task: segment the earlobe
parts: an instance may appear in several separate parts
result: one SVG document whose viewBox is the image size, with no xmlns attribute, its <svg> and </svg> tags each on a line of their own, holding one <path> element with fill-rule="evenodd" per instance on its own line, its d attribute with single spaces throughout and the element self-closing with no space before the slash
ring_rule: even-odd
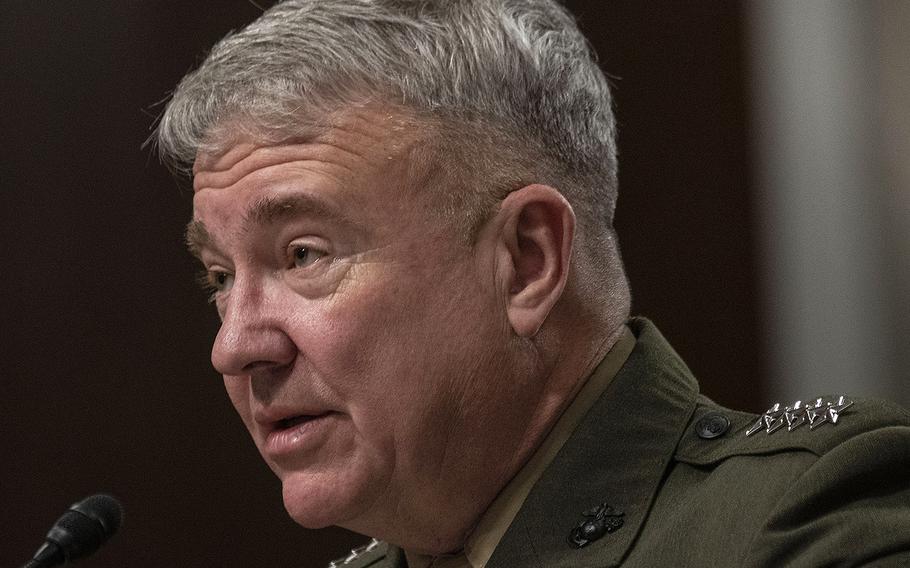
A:
<svg viewBox="0 0 910 568">
<path fill-rule="evenodd" d="M 555 188 L 542 185 L 531 185 L 511 193 L 503 202 L 499 214 L 503 216 L 500 233 L 500 251 L 504 257 L 499 264 L 503 272 L 501 278 L 505 288 L 506 311 L 511 326 L 517 335 L 524 337 L 534 337 L 561 296 L 568 276 L 575 229 L 575 216 L 571 205 Z"/>
</svg>

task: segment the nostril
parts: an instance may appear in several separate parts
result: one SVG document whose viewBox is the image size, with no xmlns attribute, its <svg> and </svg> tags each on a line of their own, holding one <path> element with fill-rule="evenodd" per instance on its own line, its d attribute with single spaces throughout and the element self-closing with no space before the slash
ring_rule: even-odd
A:
<svg viewBox="0 0 910 568">
<path fill-rule="evenodd" d="M 242 371 L 242 374 L 250 376 L 252 379 L 263 378 L 274 379 L 288 376 L 293 365 L 293 361 L 286 363 L 281 363 L 273 361 L 256 361 L 245 366 Z"/>
<path fill-rule="evenodd" d="M 262 360 L 258 361 L 254 361 L 244 366 L 242 370 L 244 374 L 250 374 L 263 369 L 270 369 L 280 366 L 273 362 Z"/>
</svg>

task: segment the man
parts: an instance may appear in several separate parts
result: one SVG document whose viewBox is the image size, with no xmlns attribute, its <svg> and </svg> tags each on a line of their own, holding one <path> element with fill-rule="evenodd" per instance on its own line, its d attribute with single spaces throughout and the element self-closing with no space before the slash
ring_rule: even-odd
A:
<svg viewBox="0 0 910 568">
<path fill-rule="evenodd" d="M 617 192 L 615 134 L 608 86 L 570 15 L 552 0 L 290 0 L 277 5 L 248 27 L 217 44 L 201 67 L 182 80 L 161 120 L 157 140 L 163 156 L 176 170 L 193 175 L 195 215 L 186 232 L 191 250 L 202 262 L 222 323 L 211 357 L 265 461 L 281 480 L 287 512 L 303 527 L 341 526 L 377 538 L 336 565 L 404 567 L 815 565 L 910 561 L 910 416 L 880 403 L 825 398 L 775 409 L 760 417 L 723 409 L 698 394 L 696 381 L 651 323 L 629 317 L 630 296 L 612 223 Z"/>
</svg>

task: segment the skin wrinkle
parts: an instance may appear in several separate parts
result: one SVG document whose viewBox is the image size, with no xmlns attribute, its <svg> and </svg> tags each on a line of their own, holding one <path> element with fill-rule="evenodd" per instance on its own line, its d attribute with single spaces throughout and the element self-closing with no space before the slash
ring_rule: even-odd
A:
<svg viewBox="0 0 910 568">
<path fill-rule="evenodd" d="M 354 229 L 359 228 L 354 222 L 341 212 L 314 196 L 301 194 L 286 196 L 266 196 L 257 201 L 244 213 L 244 224 L 265 225 L 274 225 L 302 217 L 312 217 L 333 221 Z"/>
<path fill-rule="evenodd" d="M 344 154 L 353 156 L 364 163 L 375 165 L 376 161 L 371 162 L 365 158 L 363 153 L 348 148 L 341 144 L 331 144 L 315 141 L 311 144 L 297 144 L 275 148 L 271 147 L 259 148 L 243 145 L 226 152 L 220 159 L 204 158 L 198 161 L 198 167 L 202 168 L 206 163 L 217 169 L 214 173 L 198 171 L 194 181 L 195 192 L 204 189 L 223 189 L 250 179 L 267 176 L 271 168 L 280 165 L 286 166 L 288 162 L 282 162 L 289 155 L 298 155 L 301 151 L 309 155 L 312 148 L 315 153 L 328 148 L 340 151 Z M 193 238 L 190 248 L 191 253 L 199 258 L 201 249 L 214 244 L 203 224 L 191 221 L 191 228 L 187 232 L 187 238 Z M 341 185 L 346 181 L 324 169 L 301 167 L 304 161 L 298 160 L 293 164 L 302 171 L 320 175 L 328 175 Z M 315 162 L 331 168 L 341 165 L 335 162 Z M 351 175 L 355 170 L 355 165 L 347 166 L 341 164 Z M 352 132 L 365 134 L 371 129 L 353 129 Z M 406 152 L 410 150 L 409 144 L 401 143 L 399 147 Z M 372 142 L 378 138 L 370 138 Z"/>
<path fill-rule="evenodd" d="M 444 432 L 445 437 L 442 443 L 442 455 L 437 464 L 435 476 L 440 480 L 444 478 L 443 469 L 444 465 L 452 460 L 452 455 L 456 456 L 464 449 L 460 446 L 463 442 L 456 434 L 456 427 L 459 421 L 454 419 L 447 420 L 448 426 Z M 465 409 L 471 408 L 472 398 L 470 386 L 479 380 L 483 380 L 478 371 L 485 366 L 486 361 L 478 361 L 469 373 L 469 377 L 455 395 L 459 398 L 452 403 L 453 415 L 465 414 Z M 426 410 L 428 416 L 438 413 L 439 409 L 428 408 Z M 468 417 L 462 415 L 462 420 Z"/>
<path fill-rule="evenodd" d="M 351 285 L 358 282 L 356 275 L 358 267 L 362 267 L 371 264 L 378 264 L 375 262 L 365 261 L 358 258 L 348 266 L 344 273 L 339 279 L 334 289 L 328 295 L 328 300 L 334 300 L 336 297 L 345 292 L 343 288 L 345 284 Z M 380 250 L 385 247 L 380 247 L 368 252 L 375 252 Z M 351 272 L 354 272 L 354 276 L 350 276 Z M 362 253 L 362 256 L 369 253 Z"/>
<path fill-rule="evenodd" d="M 258 148 L 251 141 L 240 142 L 224 153 L 219 155 L 211 154 L 200 154 L 195 161 L 193 185 L 195 192 L 204 187 L 219 188 L 227 187 L 237 182 L 248 174 L 275 162 L 284 153 L 288 153 L 292 148 L 288 147 L 272 148 Z"/>
<path fill-rule="evenodd" d="M 391 153 L 384 156 L 387 162 L 400 158 L 406 165 L 407 170 L 405 190 L 417 195 L 418 190 L 428 188 L 437 192 L 440 198 L 444 197 L 443 192 L 461 191 L 467 180 L 452 184 L 441 180 L 451 173 L 452 164 L 445 165 L 446 158 L 440 152 L 436 120 L 429 117 L 417 119 L 413 110 L 396 107 L 397 117 L 395 113 L 387 113 L 382 119 L 390 131 L 401 136 L 395 136 L 389 146 Z M 464 228 L 466 244 L 473 244 L 472 240 L 476 235 L 473 229 L 480 220 L 478 208 L 483 204 L 477 203 L 468 206 L 466 213 L 441 208 L 437 213 L 440 222 Z M 345 146 L 328 144 L 325 140 L 340 136 L 325 128 L 326 123 L 319 123 L 319 128 L 303 128 L 320 132 L 309 140 L 323 152 L 334 147 L 360 156 L 355 150 L 349 151 Z M 340 117 L 334 123 L 342 126 L 348 142 L 353 134 L 362 133 L 374 142 L 378 141 L 377 134 L 381 129 L 377 127 L 369 128 L 356 128 L 351 126 L 349 118 Z M 367 109 L 375 110 L 375 103 L 363 105 L 358 116 L 362 116 Z M 211 180 L 221 183 L 231 182 L 229 177 Z M 269 147 L 257 149 L 255 153 L 266 154 Z M 202 161 L 217 160 L 214 158 L 200 157 Z M 372 165 L 381 166 L 378 160 L 373 160 Z M 336 176 L 336 181 L 345 182 L 343 178 Z M 334 115 L 341 116 L 342 111 L 336 111 Z M 353 169 L 348 167 L 346 173 L 352 173 Z M 236 164 L 227 170 L 237 168 Z M 270 158 L 266 155 L 264 163 Z M 200 179 L 197 175 L 197 185 Z M 320 136 L 323 140 L 318 142 Z"/>
<path fill-rule="evenodd" d="M 538 136 L 540 148 L 572 148 L 604 165 L 601 180 L 585 179 L 593 187 L 609 186 L 615 194 L 613 122 L 609 112 L 609 89 L 586 43 L 564 8 L 532 1 L 518 9 L 513 5 L 453 6 L 438 10 L 414 10 L 398 4 L 362 6 L 321 0 L 317 2 L 293 2 L 267 12 L 262 19 L 214 46 L 206 63 L 182 82 L 158 130 L 162 155 L 174 158 L 182 150 L 199 147 L 200 139 L 233 110 L 270 130 L 294 129 L 300 108 L 319 108 L 323 119 L 325 110 L 342 101 L 360 110 L 378 99 L 404 101 L 429 113 L 439 109 L 476 109 L 480 115 L 503 116 L 503 110 L 532 108 L 530 99 L 544 102 L 540 113 L 523 113 L 517 131 Z M 537 96 L 555 89 L 561 96 L 548 99 Z M 273 83 L 262 84 L 265 77 L 278 77 Z M 580 116 L 576 109 L 592 109 Z M 596 200 L 588 196 L 577 203 Z"/>
<path fill-rule="evenodd" d="M 266 227 L 276 225 L 293 217 L 301 218 L 305 217 L 322 218 L 344 225 L 351 231 L 362 232 L 362 228 L 342 214 L 313 196 L 301 194 L 297 195 L 279 197 L 273 196 L 261 199 L 243 213 L 243 227 L 238 237 L 246 235 L 255 230 L 262 230 Z M 219 249 L 202 221 L 194 220 L 187 225 L 186 236 L 188 248 L 195 257 L 201 261 L 204 251 L 209 250 L 215 253 Z"/>
<path fill-rule="evenodd" d="M 327 176 L 341 185 L 345 184 L 355 170 L 344 166 L 338 166 L 323 170 L 317 167 L 312 167 L 312 165 L 326 165 L 322 162 L 317 160 L 302 160 L 294 163 L 293 166 L 301 172 Z M 343 170 L 346 175 L 343 177 L 330 170 Z"/>
<path fill-rule="evenodd" d="M 429 552 L 447 552 L 456 549 L 476 523 L 480 513 L 530 455 L 536 440 L 553 425 L 553 394 L 572 387 L 579 377 L 542 372 L 550 363 L 539 355 L 534 338 L 516 338 L 505 313 L 512 293 L 509 274 L 530 272 L 512 270 L 499 231 L 513 226 L 520 209 L 496 207 L 485 230 L 469 245 L 455 228 L 435 221 L 434 196 L 429 191 L 412 196 L 415 141 L 395 147 L 398 157 L 386 158 L 401 130 L 386 130 L 384 139 L 361 138 L 354 153 L 367 156 L 352 165 L 352 176 L 343 183 L 332 177 L 332 164 L 353 159 L 351 154 L 335 147 L 324 149 L 326 163 L 312 169 L 299 167 L 299 155 L 312 152 L 305 144 L 295 144 L 270 154 L 285 157 L 280 164 L 250 145 L 224 155 L 265 165 L 222 187 L 199 187 L 193 203 L 197 223 L 187 230 L 205 229 L 234 274 L 233 288 L 219 299 L 225 322 L 213 349 L 213 364 L 224 374 L 227 391 L 267 462 L 281 480 L 287 512 L 300 523 L 313 528 L 333 524 Z M 337 412 L 331 436 L 308 451 L 274 459 L 264 448 L 264 433 L 251 417 L 262 405 L 302 405 Z M 318 270 L 281 266 L 270 252 L 305 236 L 326 240 L 331 264 Z M 340 227 L 337 217 L 313 207 L 294 207 L 295 195 L 314 196 L 368 231 L 361 243 Z M 245 171 L 223 158 L 209 161 L 224 171 Z M 453 506 L 444 520 L 435 513 L 444 502 Z M 547 238 L 548 231 L 531 232 L 529 238 Z M 374 132 L 375 124 L 348 130 Z M 558 271 L 566 271 L 566 263 L 554 259 Z M 523 193 L 512 194 L 510 203 L 520 202 Z M 469 496 L 462 490 L 466 485 L 476 489 Z"/>
<path fill-rule="evenodd" d="M 225 377 L 225 387 L 265 460 L 281 480 L 287 512 L 304 527 L 335 524 L 422 552 L 455 551 L 482 512 L 476 503 L 490 502 L 555 422 L 554 413 L 589 371 L 605 344 L 599 341 L 628 316 L 628 294 L 603 294 L 623 272 L 616 247 L 606 247 L 596 236 L 609 228 L 616 189 L 614 129 L 607 84 L 568 12 L 550 1 L 416 3 L 288 0 L 213 47 L 205 63 L 182 80 L 157 128 L 160 153 L 179 172 L 196 172 L 194 210 L 198 224 L 186 227 L 190 248 L 217 247 L 218 269 L 232 268 L 235 288 L 220 297 L 225 322 L 213 347 L 212 362 Z M 509 230 L 480 231 L 510 215 L 498 206 L 508 192 L 522 193 L 531 184 L 545 184 L 585 216 L 574 241 L 580 245 L 570 267 L 559 266 L 560 277 L 584 281 L 558 287 L 544 301 L 533 294 L 511 304 L 534 270 L 517 266 L 520 250 L 500 246 Z M 251 417 L 264 402 L 332 409 L 340 416 L 330 437 L 285 459 L 263 452 L 263 431 Z M 330 219 L 280 218 L 255 229 L 245 213 L 257 199 L 283 193 L 318 194 L 373 232 L 356 243 Z M 285 253 L 289 242 L 310 243 L 326 243 L 329 263 L 310 270 Z M 245 374 L 249 362 L 267 363 Z"/>
<path fill-rule="evenodd" d="M 365 102 L 355 107 L 354 111 L 344 109 L 332 111 L 328 121 L 317 121 L 300 128 L 309 135 L 296 135 L 287 139 L 257 148 L 251 157 L 253 159 L 245 169 L 260 167 L 256 160 L 256 154 L 263 156 L 261 166 L 267 165 L 270 160 L 279 160 L 281 153 L 293 151 L 296 142 L 311 144 L 315 149 L 335 148 L 359 157 L 365 156 L 344 144 L 361 136 L 374 143 L 381 142 L 382 136 L 392 132 L 396 135 L 389 144 L 390 153 L 384 156 L 386 162 L 401 157 L 413 157 L 418 142 L 427 142 L 429 138 L 435 135 L 435 126 L 426 119 L 418 120 L 413 110 L 393 105 L 393 111 L 385 111 L 377 124 L 362 127 L 355 119 L 365 121 L 381 107 L 376 102 Z M 192 171 L 198 173 L 205 169 L 204 175 L 194 178 L 194 189 L 202 182 L 213 187 L 225 187 L 239 180 L 243 172 L 230 173 L 242 165 L 243 160 L 235 161 L 234 154 L 252 143 L 247 139 L 222 154 L 214 156 L 199 155 Z M 426 170 L 425 160 L 407 160 L 407 165 L 412 174 L 414 169 Z M 426 179 L 426 174 L 407 176 L 414 188 Z M 233 164 L 227 169 L 223 164 L 223 160 Z M 377 159 L 372 165 L 382 166 Z M 227 128 L 223 124 L 218 130 Z"/>
<path fill-rule="evenodd" d="M 404 134 L 408 127 L 414 125 L 413 121 L 395 120 L 393 114 L 387 114 L 382 123 L 361 129 L 355 126 L 368 122 L 369 113 L 364 108 L 358 112 L 333 112 L 334 119 L 306 128 L 311 135 L 297 135 L 291 140 L 284 140 L 281 145 L 254 147 L 251 142 L 240 143 L 220 157 L 201 156 L 194 167 L 194 188 L 205 187 L 226 187 L 235 183 L 248 174 L 271 164 L 279 164 L 288 155 L 294 155 L 301 150 L 310 150 L 316 158 L 328 148 L 333 148 L 366 162 L 366 155 L 351 146 L 357 146 L 351 143 L 361 137 L 373 143 L 380 142 L 390 129 L 399 134 Z M 400 142 L 396 140 L 391 147 L 399 152 L 407 150 L 409 145 L 406 138 Z M 254 148 L 245 158 L 236 161 L 235 154 L 244 152 L 250 145 Z M 351 166 L 346 166 L 350 172 L 354 170 Z M 226 161 L 231 167 L 222 166 Z M 345 164 L 332 164 L 336 166 L 345 166 Z M 292 141 L 301 142 L 295 145 Z"/>
<path fill-rule="evenodd" d="M 286 155 L 300 156 L 300 151 L 293 151 L 291 147 L 287 147 L 288 153 L 273 153 L 265 154 L 255 150 L 229 170 L 211 174 L 197 174 L 194 183 L 194 191 L 206 188 L 211 189 L 223 189 L 236 184 L 248 177 L 262 177 L 267 175 L 270 167 L 286 165 Z M 322 173 L 323 172 L 302 164 L 318 164 L 330 170 L 342 169 L 348 176 L 354 173 L 356 167 L 342 163 L 328 163 L 320 159 L 315 151 L 295 161 L 301 169 Z M 326 173 L 333 176 L 339 181 L 343 181 L 342 177 L 327 171 Z M 302 147 L 310 151 L 311 145 L 303 145 Z M 339 149 L 331 145 L 323 145 L 329 148 Z"/>
<path fill-rule="evenodd" d="M 445 431 L 445 438 L 442 444 L 444 450 L 435 470 L 436 479 L 443 480 L 446 474 L 443 467 L 454 458 L 464 451 L 464 440 L 459 437 L 455 426 L 460 422 L 472 420 L 472 416 L 467 413 L 467 409 L 472 409 L 475 403 L 476 389 L 470 387 L 480 381 L 495 381 L 498 376 L 506 376 L 505 371 L 499 372 L 495 369 L 501 365 L 490 362 L 491 354 L 486 353 L 483 360 L 477 361 L 469 373 L 470 379 L 466 380 L 457 394 L 458 399 L 451 404 L 456 414 L 460 416 L 461 420 L 448 420 L 449 427 Z M 482 410 L 474 409 L 474 413 L 483 416 L 488 413 Z M 428 414 L 438 413 L 439 409 L 426 408 Z M 464 535 L 466 535 L 473 529 L 473 525 L 465 529 Z M 517 439 L 527 439 L 523 436 Z"/>
</svg>

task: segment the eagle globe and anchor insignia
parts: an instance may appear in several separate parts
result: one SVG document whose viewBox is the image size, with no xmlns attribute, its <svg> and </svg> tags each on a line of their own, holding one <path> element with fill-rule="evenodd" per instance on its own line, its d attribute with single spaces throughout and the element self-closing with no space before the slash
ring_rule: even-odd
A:
<svg viewBox="0 0 910 568">
<path fill-rule="evenodd" d="M 587 519 L 578 524 L 570 533 L 567 540 L 573 548 L 582 548 L 594 541 L 599 539 L 606 534 L 614 532 L 624 525 L 624 513 L 603 502 L 597 506 L 591 508 L 581 514 Z"/>
</svg>

